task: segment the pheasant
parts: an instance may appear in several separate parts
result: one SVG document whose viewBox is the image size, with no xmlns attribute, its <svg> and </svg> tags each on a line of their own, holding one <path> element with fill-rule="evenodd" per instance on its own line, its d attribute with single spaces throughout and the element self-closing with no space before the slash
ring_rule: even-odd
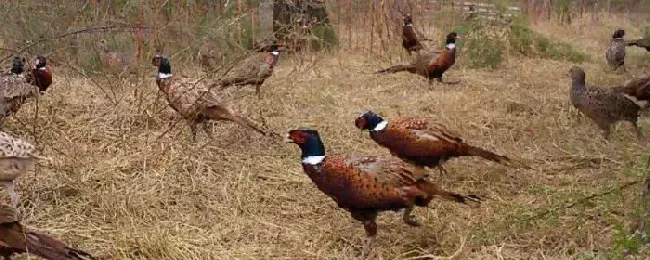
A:
<svg viewBox="0 0 650 260">
<path fill-rule="evenodd" d="M 611 40 L 610 44 L 606 52 L 606 57 L 608 64 L 613 70 L 617 70 L 619 67 L 624 66 L 625 50 L 625 42 L 623 38 L 625 33 L 623 29 L 617 29 L 614 33 Z"/>
<path fill-rule="evenodd" d="M 627 121 L 633 124 L 639 139 L 642 138 L 642 134 L 637 124 L 637 120 L 641 107 L 621 94 L 616 92 L 611 89 L 592 87 L 587 88 L 585 85 L 585 72 L 581 67 L 573 66 L 570 70 L 572 81 L 570 92 L 570 99 L 574 107 L 593 120 L 603 132 L 604 139 L 608 140 L 611 132 L 612 125 L 620 121 Z"/>
<path fill-rule="evenodd" d="M 129 57 L 123 53 L 118 52 L 114 51 L 110 51 L 108 44 L 106 39 L 101 39 L 97 44 L 98 49 L 97 50 L 99 57 L 100 61 L 104 67 L 110 69 L 110 71 L 116 75 L 121 75 L 125 72 L 130 73 L 130 68 L 132 61 Z"/>
<path fill-rule="evenodd" d="M 288 131 L 285 142 L 297 144 L 301 151 L 301 162 L 304 171 L 321 191 L 333 199 L 339 207 L 350 212 L 352 218 L 363 223 L 367 237 L 374 237 L 377 233 L 377 226 L 376 221 L 379 211 L 397 211 L 404 208 L 403 221 L 407 224 L 413 226 L 419 226 L 420 222 L 411 214 L 415 206 L 426 207 L 435 196 L 461 203 L 466 203 L 470 201 L 480 202 L 481 198 L 475 195 L 463 195 L 443 190 L 434 183 L 428 180 L 426 176 L 409 165 L 394 157 L 368 156 L 355 155 L 345 156 L 335 155 L 327 156 L 318 131 L 305 128 Z"/>
<path fill-rule="evenodd" d="M 20 198 L 14 189 L 14 180 L 24 174 L 29 168 L 33 167 L 36 159 L 43 159 L 44 157 L 37 155 L 35 147 L 31 144 L 23 140 L 11 136 L 6 133 L 0 131 L 0 183 L 11 197 L 11 203 L 13 207 L 17 207 Z"/>
<path fill-rule="evenodd" d="M 629 46 L 636 46 L 640 48 L 644 48 L 646 51 L 650 52 L 650 37 L 647 37 L 643 38 L 634 40 L 626 41 L 626 45 Z"/>
<path fill-rule="evenodd" d="M 47 64 L 47 60 L 44 56 L 38 55 L 32 59 L 31 64 L 34 64 L 31 69 L 31 73 L 27 74 L 26 78 L 27 82 L 39 88 L 40 93 L 42 94 L 49 88 L 52 83 L 52 75 L 53 71 L 51 65 Z"/>
<path fill-rule="evenodd" d="M 413 52 L 417 52 L 423 49 L 423 47 L 421 43 L 418 39 L 415 29 L 413 27 L 413 22 L 412 18 L 410 14 L 403 14 L 403 18 L 404 22 L 402 33 L 402 45 L 409 55 Z"/>
<path fill-rule="evenodd" d="M 27 230 L 19 221 L 17 212 L 10 207 L 4 205 L 0 205 L 0 257 L 6 260 L 10 260 L 13 254 L 27 253 L 39 256 L 46 259 L 53 260 L 73 260 L 96 259 L 88 253 L 81 250 L 69 247 L 63 243 L 49 236 L 32 231 Z"/>
<path fill-rule="evenodd" d="M 416 166 L 422 170 L 425 166 L 430 168 L 437 167 L 441 173 L 447 173 L 443 166 L 444 162 L 451 158 L 463 156 L 478 156 L 497 163 L 508 166 L 513 166 L 514 164 L 508 157 L 499 155 L 481 148 L 466 143 L 455 133 L 447 129 L 444 125 L 433 122 L 425 118 L 413 117 L 405 117 L 393 118 L 389 121 L 383 118 L 371 111 L 366 111 L 355 119 L 355 126 L 361 130 L 369 130 L 370 136 L 377 144 L 390 150 L 391 154 L 395 155 L 403 160 Z"/>
<path fill-rule="evenodd" d="M 255 85 L 256 89 L 256 93 L 261 100 L 261 94 L 260 89 L 265 80 L 273 75 L 273 70 L 278 61 L 279 55 L 283 47 L 274 43 L 268 49 L 264 48 L 262 52 L 253 54 L 234 67 L 226 76 L 226 77 L 217 83 L 221 86 L 220 90 L 223 90 L 233 85 L 240 86 L 251 85 Z"/>
<path fill-rule="evenodd" d="M 650 74 L 629 80 L 623 84 L 625 85 L 614 87 L 613 91 L 621 93 L 636 103 L 644 110 L 650 107 Z"/>
<path fill-rule="evenodd" d="M 447 35 L 445 49 L 442 51 L 419 52 L 415 59 L 409 65 L 395 65 L 385 69 L 375 72 L 380 74 L 395 73 L 405 71 L 422 76 L 428 79 L 430 85 L 434 79 L 435 79 L 442 83 L 442 77 L 445 71 L 455 64 L 455 55 L 456 51 L 455 44 L 456 40 L 461 38 L 454 32 Z"/>
<path fill-rule="evenodd" d="M 192 136 L 192 140 L 196 142 L 196 133 L 198 124 L 202 124 L 204 130 L 212 139 L 212 126 L 208 120 L 223 121 L 231 121 L 266 135 L 266 131 L 262 130 L 256 123 L 245 117 L 236 114 L 214 91 L 207 88 L 201 80 L 190 78 L 175 78 L 171 73 L 171 67 L 169 59 L 160 55 L 156 55 L 152 60 L 153 65 L 158 68 L 158 73 L 156 79 L 156 83 L 160 91 L 164 93 L 168 102 L 170 107 L 180 114 L 187 122 L 191 130 Z"/>
<path fill-rule="evenodd" d="M 17 113 L 26 100 L 31 97 L 38 94 L 38 89 L 35 87 L 29 84 L 25 76 L 24 70 L 25 66 L 25 58 L 15 57 L 12 63 L 11 74 L 0 76 L 0 92 L 2 96 L 0 96 L 0 126 L 5 118 L 12 114 Z"/>
</svg>

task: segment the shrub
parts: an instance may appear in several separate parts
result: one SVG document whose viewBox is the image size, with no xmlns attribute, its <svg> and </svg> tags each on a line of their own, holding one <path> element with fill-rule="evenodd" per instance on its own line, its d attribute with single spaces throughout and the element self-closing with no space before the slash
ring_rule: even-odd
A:
<svg viewBox="0 0 650 260">
<path fill-rule="evenodd" d="M 586 53 L 578 51 L 570 44 L 548 38 L 548 37 L 536 32 L 527 26 L 525 19 L 518 17 L 513 20 L 509 25 L 505 26 L 476 17 L 468 23 L 456 29 L 461 35 L 465 35 L 458 45 L 462 50 L 461 54 L 465 57 L 463 60 L 467 61 L 467 66 L 471 68 L 488 68 L 493 69 L 499 66 L 504 60 L 503 56 L 508 50 L 512 53 L 518 54 L 529 57 L 534 57 L 558 60 L 564 60 L 576 63 L 580 63 L 590 59 Z"/>
<path fill-rule="evenodd" d="M 492 30 L 485 28 L 487 27 L 478 20 L 474 20 L 470 24 L 468 28 L 459 28 L 455 31 L 466 36 L 459 41 L 458 47 L 463 49 L 462 54 L 468 62 L 467 66 L 471 68 L 485 68 L 496 69 L 503 61 L 503 54 L 505 51 L 505 43 L 503 39 Z"/>
<path fill-rule="evenodd" d="M 532 57 L 548 58 L 558 60 L 565 60 L 576 63 L 580 63 L 589 59 L 589 57 L 586 53 L 578 51 L 572 46 L 570 44 L 548 38 L 548 37 L 534 31 L 524 24 L 525 23 L 523 19 L 517 19 L 509 26 L 508 41 L 512 50 L 525 56 Z"/>
</svg>

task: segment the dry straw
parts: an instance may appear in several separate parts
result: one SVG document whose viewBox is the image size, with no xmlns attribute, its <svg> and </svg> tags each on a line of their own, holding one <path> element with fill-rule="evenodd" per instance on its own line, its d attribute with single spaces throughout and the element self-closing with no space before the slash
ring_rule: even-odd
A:
<svg viewBox="0 0 650 260">
<path fill-rule="evenodd" d="M 641 187 L 637 185 L 610 193 L 603 193 L 626 183 L 642 180 L 646 149 L 637 143 L 631 127 L 622 124 L 613 134 L 611 142 L 602 141 L 596 126 L 569 106 L 569 62 L 510 55 L 501 67 L 491 71 L 466 68 L 463 54 L 445 76 L 462 80 L 457 86 L 437 85 L 430 91 L 426 80 L 403 73 L 379 77 L 369 73 L 389 64 L 378 43 L 373 53 L 340 51 L 305 54 L 318 64 L 292 72 L 299 54 L 283 53 L 273 75 L 263 86 L 264 99 L 258 101 L 253 88 L 230 88 L 224 94 L 238 112 L 268 124 L 269 128 L 280 133 L 302 126 L 319 130 L 330 154 L 363 153 L 389 155 L 353 126 L 354 117 L 367 108 L 387 116 L 430 116 L 463 134 L 466 140 L 499 153 L 526 160 L 535 170 L 511 169 L 473 158 L 454 159 L 446 165 L 451 175 L 439 181 L 444 188 L 463 193 L 477 193 L 492 198 L 476 208 L 445 202 L 433 203 L 430 209 L 419 209 L 414 213 L 426 224 L 420 228 L 405 226 L 397 213 L 384 213 L 379 218 L 380 232 L 370 258 L 377 259 L 548 259 L 604 258 L 617 252 L 616 234 L 634 223 Z M 154 82 L 155 69 L 144 62 L 136 81 L 84 77 L 60 61 L 52 88 L 36 102 L 25 105 L 18 115 L 5 121 L 4 131 L 37 144 L 43 155 L 52 158 L 18 180 L 22 201 L 24 225 L 46 232 L 104 259 L 353 259 L 359 255 L 364 237 L 361 225 L 315 188 L 300 166 L 298 148 L 279 143 L 231 123 L 215 123 L 215 141 L 199 133 L 196 144 L 191 143 L 190 132 L 160 96 Z M 640 34 L 638 19 L 628 17 L 608 16 L 596 23 L 575 19 L 570 27 L 547 22 L 533 28 L 552 38 L 567 41 L 594 57 L 584 64 L 588 84 L 611 86 L 645 70 L 650 64 L 647 53 L 629 48 L 626 74 L 608 73 L 603 52 L 613 29 L 623 25 L 630 36 Z M 205 76 L 193 62 L 181 60 L 185 54 L 166 49 L 179 73 L 199 77 Z M 371 40 L 366 29 L 339 30 L 343 47 Z M 422 29 L 429 38 L 439 39 L 450 28 L 432 27 Z M 401 40 L 394 36 L 389 43 L 397 57 Z M 604 194 L 571 207 L 564 207 L 589 195 Z M 643 118 L 639 124 L 649 136 L 650 124 Z M 376 27 L 387 20 L 373 15 Z M 641 258 L 649 255 L 646 248 L 639 253 Z M 343 3 L 340 8 L 350 10 L 351 4 Z M 552 208 L 549 214 L 537 215 Z"/>
</svg>

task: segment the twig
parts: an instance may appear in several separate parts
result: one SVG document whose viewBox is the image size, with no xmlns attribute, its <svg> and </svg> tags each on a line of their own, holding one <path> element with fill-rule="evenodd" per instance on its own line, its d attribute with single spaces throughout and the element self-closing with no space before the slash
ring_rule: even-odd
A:
<svg viewBox="0 0 650 260">
<path fill-rule="evenodd" d="M 142 26 L 117 26 L 111 25 L 109 26 L 103 26 L 85 27 L 50 38 L 46 38 L 37 40 L 30 43 L 17 51 L 17 53 L 22 53 L 34 46 L 42 43 L 64 38 L 68 36 L 75 35 L 83 33 L 100 32 L 119 31 L 130 32 L 128 31 L 134 32 L 138 30 L 146 29 L 150 29 L 150 27 Z M 11 54 L 0 59 L 0 63 L 12 57 Z"/>
</svg>

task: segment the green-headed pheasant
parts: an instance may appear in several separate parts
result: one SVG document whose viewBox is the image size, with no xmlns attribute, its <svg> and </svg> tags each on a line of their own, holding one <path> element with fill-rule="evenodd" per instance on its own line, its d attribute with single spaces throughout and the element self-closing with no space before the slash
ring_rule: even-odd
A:
<svg viewBox="0 0 650 260">
<path fill-rule="evenodd" d="M 397 211 L 404 208 L 403 221 L 413 227 L 421 224 L 411 213 L 415 206 L 426 207 L 436 195 L 456 202 L 463 203 L 470 201 L 481 201 L 476 195 L 463 195 L 442 190 L 434 183 L 428 180 L 423 172 L 399 159 L 393 157 L 349 155 L 351 156 L 326 155 L 324 145 L 317 130 L 302 128 L 289 131 L 285 141 L 297 144 L 301 151 L 301 161 L 303 170 L 320 190 L 333 199 L 339 207 L 349 211 L 353 219 L 362 222 L 367 235 L 371 237 L 375 236 L 377 232 L 376 218 L 380 211 Z"/>
<path fill-rule="evenodd" d="M 431 168 L 436 167 L 442 172 L 446 172 L 443 166 L 444 162 L 451 158 L 465 156 L 478 156 L 491 161 L 508 166 L 515 165 L 508 157 L 499 155 L 481 148 L 466 143 L 455 133 L 449 130 L 443 125 L 432 121 L 426 118 L 414 117 L 402 117 L 387 119 L 383 118 L 371 111 L 366 111 L 355 119 L 355 126 L 362 130 L 369 130 L 370 136 L 377 144 L 390 150 L 391 153 L 407 162 L 422 168 L 427 167 Z"/>
<path fill-rule="evenodd" d="M 381 74 L 394 73 L 405 71 L 422 76 L 428 79 L 430 85 L 434 79 L 435 79 L 442 83 L 442 76 L 451 66 L 455 64 L 456 45 L 455 44 L 456 40 L 461 38 L 454 32 L 447 35 L 445 46 L 445 49 L 441 51 L 420 51 L 414 60 L 409 65 L 395 65 L 376 72 Z"/>
<path fill-rule="evenodd" d="M 39 88 L 40 94 L 43 94 L 51 85 L 53 80 L 52 76 L 53 72 L 51 65 L 48 65 L 47 58 L 41 55 L 33 57 L 29 64 L 32 64 L 30 71 L 26 76 L 27 82 Z"/>
<path fill-rule="evenodd" d="M 221 90 L 233 85 L 240 86 L 251 85 L 255 85 L 258 98 L 261 98 L 261 94 L 260 89 L 265 80 L 271 76 L 272 76 L 275 65 L 277 64 L 280 52 L 284 47 L 280 45 L 274 44 L 267 47 L 261 48 L 261 53 L 254 53 L 234 67 L 218 84 L 221 86 Z"/>
<path fill-rule="evenodd" d="M 409 55 L 413 52 L 417 52 L 423 49 L 423 45 L 421 43 L 418 39 L 416 32 L 413 26 L 413 21 L 411 15 L 403 12 L 403 19 L 404 23 L 402 31 L 402 45 Z"/>
<path fill-rule="evenodd" d="M 208 89 L 205 83 L 199 79 L 174 77 L 171 72 L 171 67 L 169 59 L 160 55 L 156 55 L 152 60 L 153 65 L 158 68 L 158 73 L 156 77 L 156 83 L 160 91 L 164 93 L 168 102 L 170 107 L 180 114 L 187 122 L 191 130 L 192 140 L 196 142 L 196 133 L 198 124 L 202 124 L 204 131 L 212 138 L 212 129 L 209 120 L 222 121 L 231 121 L 256 131 L 264 135 L 267 133 L 253 121 L 243 116 L 236 114 L 218 95 L 215 90 Z"/>
</svg>

